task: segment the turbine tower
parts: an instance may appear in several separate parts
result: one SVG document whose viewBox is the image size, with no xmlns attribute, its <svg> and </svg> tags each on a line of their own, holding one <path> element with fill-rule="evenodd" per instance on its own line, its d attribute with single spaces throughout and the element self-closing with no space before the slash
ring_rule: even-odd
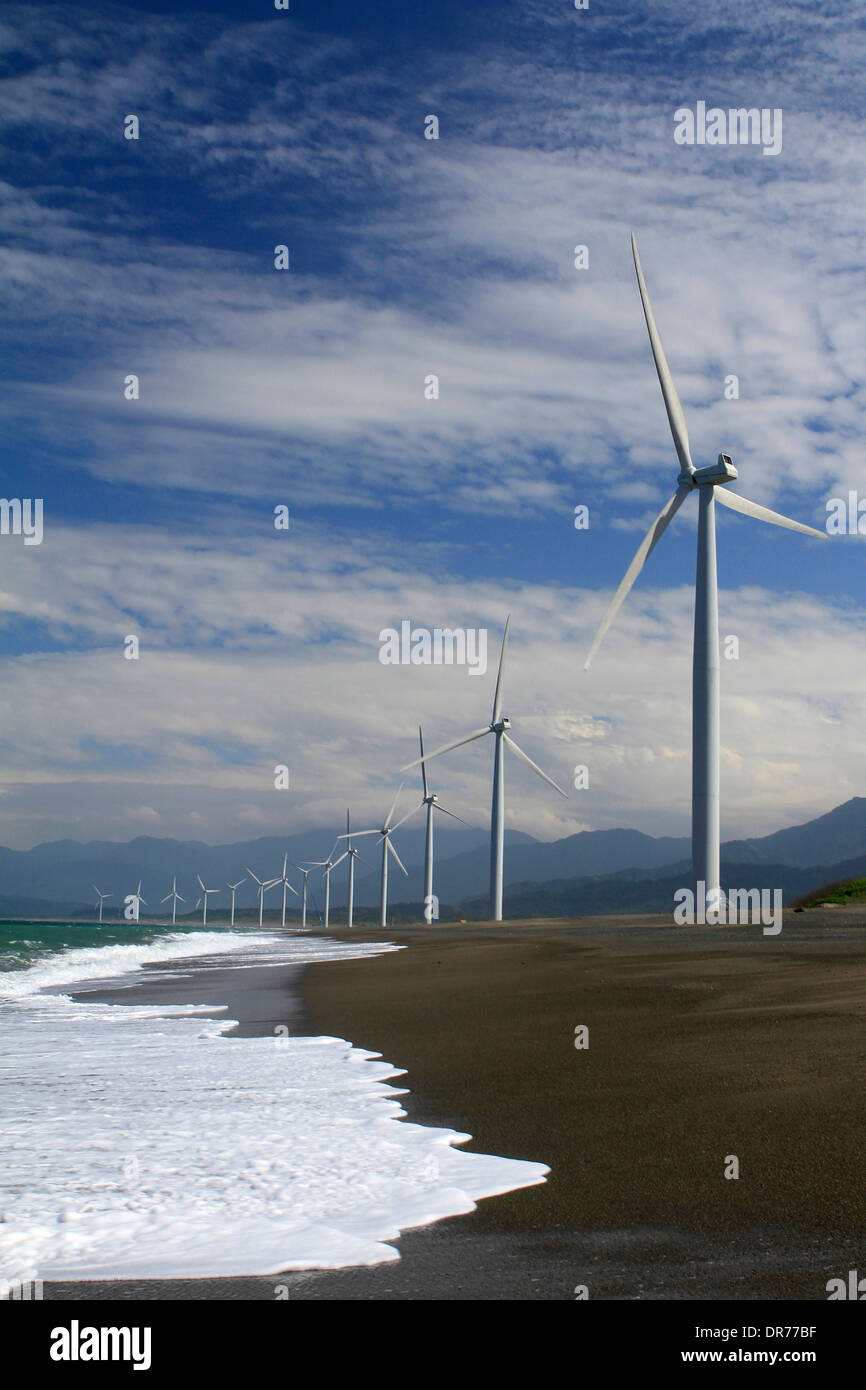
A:
<svg viewBox="0 0 866 1390">
<path fill-rule="evenodd" d="M 239 888 L 246 880 L 245 878 L 233 884 L 227 882 L 226 885 L 229 889 L 231 893 L 230 925 L 234 927 L 235 921 L 235 907 L 236 893 Z"/>
<path fill-rule="evenodd" d="M 259 902 L 259 926 L 263 925 L 263 901 L 264 893 L 279 882 L 278 879 L 262 881 L 251 870 L 247 869 L 248 876 L 253 879 L 258 886 L 257 894 Z"/>
<path fill-rule="evenodd" d="M 287 877 L 287 852 L 284 856 L 284 861 L 281 876 L 273 882 L 282 884 L 282 903 L 281 924 L 284 928 L 286 924 L 286 911 L 287 899 L 286 894 L 288 889 L 298 896 L 297 891 L 289 881 Z"/>
<path fill-rule="evenodd" d="M 102 924 L 103 920 L 103 901 L 113 895 L 109 893 L 102 893 L 94 883 L 93 887 L 94 891 L 97 895 L 98 919 L 99 924 Z"/>
<path fill-rule="evenodd" d="M 330 887 L 330 875 L 333 869 L 347 857 L 345 852 L 336 861 L 333 857 L 339 841 L 337 839 L 326 861 L 303 861 L 310 867 L 322 867 L 324 871 L 325 888 L 324 909 L 324 928 L 327 929 L 329 925 Z"/>
<path fill-rule="evenodd" d="M 716 464 L 696 469 L 692 461 L 684 414 L 657 329 L 633 234 L 632 248 L 639 289 L 656 369 L 680 467 L 677 490 L 656 518 L 637 551 L 601 623 L 584 666 L 588 669 L 611 623 L 651 553 L 681 505 L 695 491 L 698 495 L 698 532 L 693 651 L 692 774 L 692 872 L 696 884 L 704 883 L 707 908 L 718 907 L 720 899 L 720 809 L 719 786 L 720 744 L 720 679 L 715 517 L 715 501 L 738 513 L 824 540 L 826 534 L 728 491 L 726 485 L 739 476 L 729 456 L 720 453 Z"/>
<path fill-rule="evenodd" d="M 404 875 L 408 878 L 408 873 L 391 841 L 391 834 L 420 809 L 420 805 L 413 807 L 395 826 L 391 822 L 404 784 L 401 784 L 382 827 L 353 833 L 358 837 L 374 834 L 382 835 L 381 889 L 380 894 L 380 926 L 384 928 L 387 923 L 388 854 L 392 855 Z M 348 835 L 339 837 L 339 839 L 351 839 Z"/>
<path fill-rule="evenodd" d="M 438 801 L 437 795 L 429 791 L 426 763 L 424 759 L 423 733 L 419 725 L 419 739 L 423 793 L 421 805 L 427 807 L 426 823 L 424 874 L 424 896 L 425 920 L 432 922 L 432 916 L 427 915 L 431 909 L 433 893 L 433 813 L 434 809 L 450 816 L 465 824 L 467 823 L 442 806 Z"/>
<path fill-rule="evenodd" d="M 171 920 L 173 925 L 176 924 L 176 905 L 177 901 L 186 901 L 176 892 L 176 876 L 173 876 L 172 887 L 172 891 L 162 899 L 161 903 L 167 902 L 170 898 L 172 902 L 172 913 Z"/>
<path fill-rule="evenodd" d="M 491 733 L 495 736 L 493 788 L 491 822 L 490 919 L 497 922 L 502 920 L 504 841 L 504 747 L 506 746 L 541 778 L 567 799 L 567 793 L 529 758 L 510 736 L 511 720 L 502 715 L 503 693 L 503 678 L 510 620 L 510 614 L 506 621 L 495 690 L 492 718 L 489 724 L 439 748 L 407 765 L 404 770 L 424 764 L 435 757 Z"/>
<path fill-rule="evenodd" d="M 222 891 L 217 888 L 206 888 L 198 873 L 196 877 L 202 891 L 202 900 L 201 898 L 203 913 L 202 920 L 202 924 L 206 926 L 207 918 L 207 902 L 208 896 Z"/>
</svg>

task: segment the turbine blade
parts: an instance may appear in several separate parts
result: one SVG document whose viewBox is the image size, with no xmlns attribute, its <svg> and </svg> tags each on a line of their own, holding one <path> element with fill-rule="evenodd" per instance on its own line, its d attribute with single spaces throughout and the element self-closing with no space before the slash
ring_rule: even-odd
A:
<svg viewBox="0 0 866 1390">
<path fill-rule="evenodd" d="M 425 762 L 485 735 L 491 732 L 491 727 L 488 725 L 452 742 L 440 747 L 433 752 L 425 756 Z M 417 766 L 422 762 L 420 758 L 400 769 L 406 771 Z"/>
<path fill-rule="evenodd" d="M 588 669 L 605 635 L 652 551 L 681 505 L 692 489 L 684 483 L 668 502 L 652 524 L 640 545 L 607 610 L 597 632 L 583 669 Z"/>
<path fill-rule="evenodd" d="M 345 851 L 339 858 L 330 865 L 331 869 L 335 868 L 341 863 L 348 857 L 348 851 Z"/>
<path fill-rule="evenodd" d="M 656 368 L 678 457 L 682 468 L 691 475 L 695 472 L 691 457 L 686 422 L 682 408 L 656 325 L 643 274 L 635 238 L 632 233 L 631 243 L 641 298 Z"/>
<path fill-rule="evenodd" d="M 405 783 L 401 783 L 394 798 L 393 802 L 384 823 L 385 828 L 390 827 L 392 817 L 396 809 L 397 804 Z"/>
<path fill-rule="evenodd" d="M 247 869 L 248 876 L 252 878 L 257 884 L 261 884 L 262 882 L 251 870 Z"/>
<path fill-rule="evenodd" d="M 492 724 L 497 723 L 501 715 L 503 692 L 503 678 L 510 621 L 510 613 L 506 621 L 503 637 L 494 698 Z"/>
<path fill-rule="evenodd" d="M 419 725 L 419 739 L 421 759 L 421 767 L 423 783 L 423 795 L 425 800 L 429 793 L 428 788 L 426 766 L 423 760 L 424 756 L 423 735 L 421 727 Z"/>
<path fill-rule="evenodd" d="M 198 874 L 196 874 L 197 882 L 198 880 L 199 885 L 204 892 L 205 890 L 205 886 L 203 882 Z"/>
<path fill-rule="evenodd" d="M 503 734 L 504 740 L 510 749 L 540 777 L 548 783 L 564 797 L 568 800 L 568 794 L 551 778 L 539 767 L 531 760 L 508 734 Z"/>
<path fill-rule="evenodd" d="M 379 835 L 383 832 L 381 827 L 376 827 L 378 828 L 368 830 L 351 832 L 351 836 L 345 835 L 338 836 L 338 841 L 359 838 L 363 836 L 374 835 Z"/>
<path fill-rule="evenodd" d="M 408 877 L 408 873 L 403 864 L 396 850 L 390 840 L 390 836 L 386 837 L 387 848 L 393 856 L 406 877 Z"/>
<path fill-rule="evenodd" d="M 298 892 L 288 880 L 286 880 L 286 886 L 295 896 L 299 896 Z"/>
<path fill-rule="evenodd" d="M 183 902 L 187 901 L 181 896 L 181 895 L 177 894 L 177 900 Z"/>
<path fill-rule="evenodd" d="M 827 533 L 788 518 L 759 504 L 754 503 L 740 495 L 728 492 L 725 487 L 717 487 L 714 494 L 717 501 L 737 512 L 778 526 L 822 539 L 827 538 Z"/>
<path fill-rule="evenodd" d="M 160 903 L 163 903 L 169 900 L 172 896 L 172 894 L 170 893 L 160 900 Z"/>
<path fill-rule="evenodd" d="M 464 825 L 468 825 L 468 823 L 454 813 L 451 812 L 442 806 L 437 802 L 433 802 L 434 810 L 437 810 L 454 818 Z"/>
<path fill-rule="evenodd" d="M 394 825 L 388 828 L 392 831 L 394 831 L 401 826 L 419 810 L 423 808 L 425 802 L 422 802 L 415 806 Z"/>
</svg>

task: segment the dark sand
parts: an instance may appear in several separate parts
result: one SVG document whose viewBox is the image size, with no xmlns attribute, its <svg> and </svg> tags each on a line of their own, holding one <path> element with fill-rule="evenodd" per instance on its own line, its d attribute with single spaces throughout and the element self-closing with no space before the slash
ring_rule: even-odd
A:
<svg viewBox="0 0 866 1390">
<path fill-rule="evenodd" d="M 344 1037 L 406 1069 L 408 1118 L 473 1134 L 468 1149 L 547 1163 L 552 1170 L 546 1184 L 484 1201 L 474 1212 L 402 1236 L 400 1262 L 371 1268 L 240 1279 L 45 1284 L 45 1298 L 275 1299 L 277 1285 L 286 1285 L 291 1299 L 572 1299 L 576 1285 L 587 1284 L 591 1299 L 826 1299 L 826 1280 L 866 1266 L 864 1076 L 866 1057 L 866 926 L 860 909 L 787 913 L 781 937 L 764 937 L 759 928 L 676 928 L 658 918 L 613 918 L 330 933 L 340 938 L 396 941 L 409 949 L 375 958 L 317 964 L 303 972 L 303 1013 L 298 1013 L 297 971 L 273 968 L 211 972 L 89 997 L 146 1002 L 188 1000 L 194 978 L 197 1002 L 225 999 L 246 1033 L 272 1032 L 275 1025 Z M 574 1049 L 575 1026 L 589 1026 L 589 1050 Z M 723 1177 L 728 1154 L 739 1157 L 739 1180 Z"/>
</svg>

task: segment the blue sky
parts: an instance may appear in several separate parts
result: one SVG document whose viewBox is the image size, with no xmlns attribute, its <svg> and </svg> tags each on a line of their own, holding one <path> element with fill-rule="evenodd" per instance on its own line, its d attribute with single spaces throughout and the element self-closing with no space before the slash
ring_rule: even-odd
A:
<svg viewBox="0 0 866 1390">
<path fill-rule="evenodd" d="M 494 673 L 382 667 L 377 633 L 407 617 L 424 626 L 487 626 L 493 655 L 506 613 L 513 612 L 507 701 L 521 745 L 560 782 L 587 763 L 591 786 L 563 802 L 523 769 L 509 771 L 509 824 L 544 837 L 623 823 L 654 833 L 685 833 L 689 811 L 689 675 L 695 508 L 684 508 L 651 559 L 589 675 L 581 668 L 596 625 L 643 532 L 675 486 L 676 465 L 640 308 L 627 239 L 633 228 L 699 466 L 731 452 L 743 494 L 821 527 L 828 497 L 866 488 L 862 446 L 864 282 L 862 172 L 864 24 L 845 4 L 567 4 L 293 4 L 288 14 L 260 4 L 7 5 L 0 16 L 4 374 L 0 401 L 5 495 L 46 499 L 43 545 L 2 536 L 0 842 L 22 847 L 43 839 L 151 833 L 218 841 L 336 822 L 348 800 L 360 819 L 381 817 L 420 718 L 435 743 L 487 719 Z M 865 786 L 861 537 L 814 542 L 727 513 L 718 521 L 722 631 L 740 636 L 740 659 L 723 664 L 723 832 L 762 833 L 827 809 Z M 673 111 L 696 104 L 783 108 L 783 152 L 675 145 Z M 487 816 L 487 745 L 444 758 L 438 772 L 450 806 L 476 824 Z M 275 762 L 291 767 L 290 792 L 272 790 Z M 274 533 L 273 507 L 290 506 L 292 530 Z M 291 271 L 273 270 L 275 244 L 290 246 Z M 140 636 L 141 660 L 123 660 L 125 634 Z M 140 376 L 141 400 L 122 399 L 126 374 Z M 140 116 L 140 140 L 122 139 L 126 114 Z M 590 529 L 574 531 L 575 504 L 590 505 Z M 427 374 L 440 376 L 440 400 L 424 400 Z M 740 400 L 723 399 L 728 373 L 740 377 Z M 439 116 L 440 140 L 423 139 L 427 114 Z M 589 246 L 589 269 L 573 268 L 575 244 Z"/>
</svg>

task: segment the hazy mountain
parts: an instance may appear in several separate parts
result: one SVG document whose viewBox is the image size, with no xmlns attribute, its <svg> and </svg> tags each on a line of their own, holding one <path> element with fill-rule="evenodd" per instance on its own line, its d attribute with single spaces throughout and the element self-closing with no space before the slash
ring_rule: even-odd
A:
<svg viewBox="0 0 866 1390">
<path fill-rule="evenodd" d="M 105 902 L 105 916 L 118 916 L 124 899 L 142 880 L 142 893 L 150 912 L 166 911 L 159 906 L 176 874 L 178 891 L 187 901 L 179 906 L 179 914 L 192 910 L 200 891 L 195 877 L 198 873 L 207 885 L 221 887 L 244 878 L 249 867 L 261 878 L 273 878 L 281 872 L 284 853 L 288 853 L 290 880 L 300 889 L 301 877 L 294 866 L 307 860 L 322 860 L 331 851 L 337 831 L 332 827 L 281 837 L 268 837 L 221 846 L 143 836 L 128 842 L 95 841 L 84 844 L 69 840 L 40 844 L 25 852 L 0 847 L 0 908 L 5 916 L 24 914 L 25 908 L 2 905 L 21 899 L 39 905 L 26 910 L 26 915 L 68 915 L 69 904 L 92 905 L 95 900 L 92 884 L 112 896 Z M 365 862 L 358 865 L 357 898 L 361 904 L 378 900 L 378 852 L 375 836 L 357 841 Z M 459 850 L 488 844 L 485 830 L 444 827 L 438 839 L 439 852 L 446 858 Z M 423 859 L 423 827 L 406 828 L 400 832 L 400 849 L 420 864 Z M 346 901 L 345 863 L 332 877 L 332 897 L 335 907 Z M 251 908 L 256 905 L 255 886 L 250 880 L 237 892 L 238 907 Z M 321 902 L 321 873 L 316 869 L 309 878 L 311 893 Z M 209 911 L 228 906 L 228 892 L 211 899 Z M 530 838 L 512 831 L 508 842 L 517 844 Z M 271 907 L 280 894 L 276 888 L 264 900 Z M 422 893 L 422 871 L 416 871 L 417 893 Z"/>
<path fill-rule="evenodd" d="M 540 917 L 563 917 L 627 913 L 673 913 L 675 891 L 689 885 L 689 866 L 684 863 L 679 869 L 654 877 L 642 873 L 639 878 L 627 872 L 611 875 L 550 881 L 545 883 L 520 883 L 512 885 L 504 902 L 505 918 Z M 789 904 L 806 893 L 834 881 L 866 876 L 866 854 L 858 858 L 831 865 L 804 867 L 780 864 L 739 863 L 722 860 L 722 884 L 728 887 L 782 889 L 782 904 Z M 452 911 L 443 911 L 442 920 L 455 916 L 471 920 L 485 920 L 490 912 L 486 895 L 460 902 Z"/>
<path fill-rule="evenodd" d="M 840 861 L 866 852 L 866 798 L 855 797 L 810 822 L 775 832 L 762 838 L 727 842 L 722 848 L 723 855 L 743 863 L 757 861 L 793 865 L 808 865 Z"/>
<path fill-rule="evenodd" d="M 197 872 L 210 887 L 241 879 L 249 866 L 261 878 L 277 876 L 288 851 L 291 879 L 300 887 L 300 876 L 293 867 L 304 860 L 322 859 L 332 847 L 337 831 L 332 827 L 281 837 L 269 837 L 213 847 L 199 842 L 139 837 L 129 842 L 96 841 L 84 844 L 69 840 L 41 844 L 26 852 L 0 848 L 0 911 L 3 915 L 66 916 L 76 909 L 85 913 L 94 901 L 93 882 L 113 896 L 106 901 L 106 915 L 115 916 L 140 877 L 149 912 L 157 912 L 174 874 L 186 902 L 179 911 L 191 912 L 199 894 Z M 690 848 L 687 838 L 654 837 L 628 829 L 581 832 L 547 844 L 518 831 L 506 831 L 506 912 L 515 916 L 515 904 L 534 894 L 541 914 L 541 898 L 550 901 L 550 914 L 605 910 L 652 910 L 668 880 L 686 883 Z M 811 870 L 802 880 L 794 873 L 775 880 L 788 897 L 833 879 L 857 875 L 839 870 L 846 863 L 859 864 L 866 851 L 866 798 L 854 798 L 815 820 L 762 837 L 728 842 L 722 846 L 723 865 L 764 866 Z M 486 828 L 453 827 L 436 818 L 436 890 L 442 904 L 464 904 L 483 916 L 489 878 L 489 836 Z M 391 901 L 420 909 L 423 891 L 424 817 L 420 814 L 395 835 L 395 844 L 408 871 L 406 879 L 391 865 Z M 360 909 L 378 902 L 380 849 L 377 837 L 367 836 L 357 842 L 363 859 L 357 866 L 356 901 Z M 346 901 L 346 863 L 332 877 L 332 905 L 338 911 Z M 316 870 L 309 878 L 311 915 L 322 901 L 321 873 Z M 255 907 L 255 886 L 248 881 L 238 893 L 238 907 Z M 228 893 L 210 900 L 211 913 L 228 907 Z M 280 892 L 275 888 L 265 900 L 269 908 L 276 906 Z M 762 886 L 748 881 L 738 886 Z"/>
</svg>

